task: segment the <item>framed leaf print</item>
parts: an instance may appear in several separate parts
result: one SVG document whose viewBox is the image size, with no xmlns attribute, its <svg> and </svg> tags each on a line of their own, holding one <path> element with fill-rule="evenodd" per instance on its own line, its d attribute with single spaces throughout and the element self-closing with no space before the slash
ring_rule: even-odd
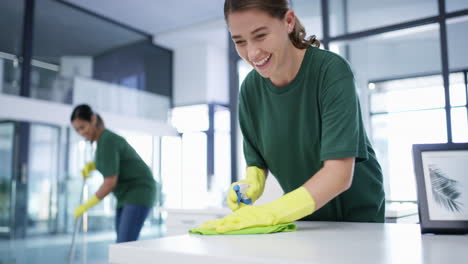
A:
<svg viewBox="0 0 468 264">
<path fill-rule="evenodd" d="M 468 233 L 468 144 L 417 144 L 413 145 L 413 159 L 416 179 L 418 202 L 420 225 L 422 233 L 448 234 L 464 234 Z"/>
</svg>

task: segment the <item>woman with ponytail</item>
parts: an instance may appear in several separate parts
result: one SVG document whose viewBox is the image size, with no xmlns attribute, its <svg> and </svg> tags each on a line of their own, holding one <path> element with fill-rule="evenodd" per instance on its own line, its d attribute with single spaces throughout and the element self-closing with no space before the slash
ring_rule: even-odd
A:
<svg viewBox="0 0 468 264">
<path fill-rule="evenodd" d="M 224 9 L 225 19 L 238 54 L 254 68 L 242 82 L 239 100 L 239 121 L 244 140 L 244 153 L 247 165 L 246 178 L 240 181 L 248 186 L 245 192 L 248 201 L 255 202 L 263 193 L 266 175 L 270 170 L 286 194 L 273 202 L 257 206 L 240 203 L 234 188 L 230 188 L 228 195 L 228 205 L 234 212 L 227 217 L 206 222 L 200 228 L 223 233 L 253 227 L 269 226 L 298 220 L 380 222 L 384 221 L 385 204 L 381 169 L 364 128 L 353 73 L 346 60 L 331 52 L 319 49 L 320 43 L 314 36 L 307 38 L 306 32 L 293 10 L 289 9 L 287 0 L 225 0 Z M 235 181 L 232 187 L 240 183 Z"/>
<path fill-rule="evenodd" d="M 106 196 L 112 192 L 117 200 L 116 216 L 115 225 L 117 236 L 117 243 L 137 240 L 141 229 L 145 220 L 149 213 L 155 201 L 156 189 L 156 185 L 151 170 L 124 138 L 105 128 L 104 123 L 101 117 L 91 109 L 89 105 L 83 104 L 75 107 L 71 116 L 71 121 L 72 125 L 79 135 L 92 142 L 96 141 L 97 145 L 94 161 L 87 163 L 82 171 L 83 177 L 87 178 L 92 170 L 97 170 L 104 176 L 104 181 L 96 193 L 85 202 L 77 207 L 74 212 L 74 217 L 78 218 L 86 211 L 98 203 Z"/>
</svg>

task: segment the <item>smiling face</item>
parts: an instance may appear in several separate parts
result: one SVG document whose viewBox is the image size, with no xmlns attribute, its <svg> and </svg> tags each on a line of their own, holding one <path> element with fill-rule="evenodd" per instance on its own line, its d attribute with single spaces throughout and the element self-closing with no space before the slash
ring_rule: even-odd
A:
<svg viewBox="0 0 468 264">
<path fill-rule="evenodd" d="M 93 141 L 95 140 L 97 128 L 96 127 L 96 119 L 94 115 L 93 115 L 91 119 L 91 121 L 88 121 L 77 118 L 72 121 L 72 125 L 78 134 L 84 138 L 89 141 Z"/>
<path fill-rule="evenodd" d="M 285 16 L 282 20 L 273 17 L 263 11 L 255 9 L 248 10 L 231 13 L 228 17 L 228 25 L 231 33 L 231 37 L 235 44 L 238 54 L 251 65 L 252 65 L 261 76 L 270 79 L 276 76 L 281 76 L 287 67 L 288 56 L 294 48 L 288 34 L 294 28 L 294 14 L 291 10 L 287 12 Z"/>
</svg>

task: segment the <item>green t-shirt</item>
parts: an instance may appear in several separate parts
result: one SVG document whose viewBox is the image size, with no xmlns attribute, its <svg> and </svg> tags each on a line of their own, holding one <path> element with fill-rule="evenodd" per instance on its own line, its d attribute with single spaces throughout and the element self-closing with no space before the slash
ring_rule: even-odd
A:
<svg viewBox="0 0 468 264">
<path fill-rule="evenodd" d="M 247 165 L 268 168 L 278 181 L 285 193 L 289 192 L 301 186 L 322 167 L 325 160 L 356 157 L 355 171 L 351 187 L 318 210 L 302 220 L 383 222 L 385 208 L 382 172 L 364 128 L 353 75 L 348 63 L 341 57 L 331 52 L 310 47 L 306 52 L 298 74 L 287 86 L 277 87 L 267 78 L 263 78 L 254 69 L 250 72 L 242 84 L 239 101 L 239 113 L 240 125 L 244 138 L 244 152 Z"/>
<path fill-rule="evenodd" d="M 151 170 L 124 138 L 105 128 L 97 142 L 97 147 L 95 157 L 95 165 L 97 170 L 105 177 L 118 175 L 118 179 L 117 184 L 113 191 L 113 193 L 117 199 L 117 208 L 120 208 L 127 204 L 138 205 L 142 205 L 152 207 L 155 201 L 156 193 L 156 184 L 153 178 Z"/>
</svg>

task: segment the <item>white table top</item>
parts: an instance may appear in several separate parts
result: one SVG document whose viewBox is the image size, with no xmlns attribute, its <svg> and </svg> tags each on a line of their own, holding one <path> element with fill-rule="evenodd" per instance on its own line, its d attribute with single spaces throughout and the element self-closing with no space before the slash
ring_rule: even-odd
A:
<svg viewBox="0 0 468 264">
<path fill-rule="evenodd" d="M 220 264 L 279 263 L 283 264 L 316 263 L 324 264 L 351 263 L 367 264 L 386 263 L 413 263 L 417 264 L 428 263 L 464 263 L 468 263 L 468 235 L 421 235 L 419 225 L 413 224 L 389 224 L 332 222 L 298 222 L 298 231 L 294 232 L 259 235 L 224 235 L 216 236 L 186 235 L 167 237 L 151 240 L 131 242 L 111 245 L 109 249 L 109 261 L 113 264 L 140 263 L 163 263 Z"/>
</svg>

